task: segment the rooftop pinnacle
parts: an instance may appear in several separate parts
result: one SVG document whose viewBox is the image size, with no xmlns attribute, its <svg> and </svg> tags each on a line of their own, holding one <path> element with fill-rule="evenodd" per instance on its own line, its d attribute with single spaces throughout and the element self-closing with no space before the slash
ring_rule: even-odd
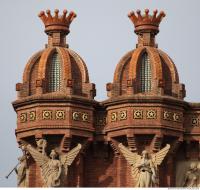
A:
<svg viewBox="0 0 200 190">
<path fill-rule="evenodd" d="M 54 13 L 56 14 L 53 16 L 51 15 L 51 11 L 49 10 L 46 11 L 46 15 L 44 11 L 41 11 L 38 16 L 40 17 L 43 22 L 45 26 L 45 32 L 48 34 L 54 32 L 54 31 L 59 32 L 59 31 L 64 33 L 67 34 L 69 33 L 69 27 L 71 23 L 76 16 L 77 15 L 73 12 L 70 12 L 67 16 L 67 10 L 63 10 L 63 14 L 61 15 L 57 14 L 59 13 L 59 10 L 57 9 L 55 9 Z"/>
<path fill-rule="evenodd" d="M 134 11 L 131 11 L 128 15 L 128 16 L 133 23 L 135 27 L 135 33 L 146 32 L 151 31 L 149 32 L 154 32 L 152 33 L 157 34 L 159 31 L 159 25 L 163 17 L 165 17 L 165 13 L 162 11 L 160 12 L 158 16 L 157 15 L 158 11 L 156 10 L 153 11 L 153 15 L 149 15 L 149 9 L 145 9 L 145 14 L 143 15 L 141 15 L 141 11 L 139 10 L 136 11 L 137 15 L 137 17 Z"/>
</svg>

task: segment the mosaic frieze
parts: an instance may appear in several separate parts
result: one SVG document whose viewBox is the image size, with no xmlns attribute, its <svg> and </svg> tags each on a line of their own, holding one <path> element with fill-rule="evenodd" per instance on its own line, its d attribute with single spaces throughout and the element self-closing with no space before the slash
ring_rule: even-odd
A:
<svg viewBox="0 0 200 190">
<path fill-rule="evenodd" d="M 82 120 L 86 122 L 88 122 L 89 118 L 89 114 L 85 113 L 82 113 Z"/>
<path fill-rule="evenodd" d="M 42 119 L 45 120 L 65 120 L 66 118 L 66 111 L 64 110 L 42 110 Z M 138 110 L 133 110 L 133 119 L 157 119 L 157 110 L 151 109 L 147 110 L 137 109 Z M 163 119 L 165 120 L 177 122 L 182 122 L 183 118 L 183 117 L 182 113 L 167 111 L 169 110 L 164 110 L 163 113 Z M 121 111 L 111 112 L 110 115 L 110 121 L 113 122 L 127 120 L 128 116 L 128 114 L 127 110 L 119 110 Z M 71 116 L 72 120 L 77 121 L 90 122 L 91 118 L 91 117 L 88 112 L 73 111 Z M 19 121 L 22 123 L 29 121 L 35 121 L 37 116 L 36 111 L 28 111 L 30 112 L 21 113 L 19 116 Z M 96 120 L 97 125 L 105 125 L 106 123 L 106 118 L 107 117 L 103 116 L 101 117 L 97 117 Z M 200 119 L 196 117 L 192 117 L 191 120 L 191 124 L 192 126 L 196 126 L 200 125 Z"/>
<path fill-rule="evenodd" d="M 157 111 L 155 110 L 143 110 L 139 109 L 137 110 L 133 110 L 133 119 L 156 119 L 157 117 Z M 113 122 L 125 120 L 128 118 L 127 110 L 122 110 L 118 112 L 111 112 L 110 117 L 110 121 Z"/>
<path fill-rule="evenodd" d="M 110 118 L 111 122 L 115 122 L 119 120 L 120 121 L 128 119 L 127 118 L 127 110 L 122 110 L 118 112 L 112 112 Z"/>
<path fill-rule="evenodd" d="M 59 120 L 64 120 L 65 118 L 65 111 L 63 110 L 57 110 L 55 116 L 56 119 Z"/>
<path fill-rule="evenodd" d="M 194 126 L 199 126 L 200 124 L 200 118 L 197 116 L 193 116 L 191 119 L 191 125 Z"/>
<path fill-rule="evenodd" d="M 163 113 L 163 119 L 165 120 L 177 122 L 182 122 L 183 118 L 182 120 L 183 116 L 182 113 L 173 112 L 167 111 L 165 110 Z"/>
<path fill-rule="evenodd" d="M 66 118 L 66 111 L 64 110 L 42 110 L 41 119 L 44 120 L 65 120 Z M 37 111 L 28 111 L 30 112 L 21 113 L 19 116 L 19 121 L 22 123 L 30 121 L 35 121 L 38 113 L 35 112 Z M 72 120 L 77 121 L 90 122 L 90 118 L 89 114 L 85 112 L 81 112 L 73 111 L 72 114 Z"/>
<path fill-rule="evenodd" d="M 155 110 L 147 110 L 146 113 L 146 118 L 149 119 L 156 119 L 157 117 L 157 111 Z"/>
<path fill-rule="evenodd" d="M 72 120 L 77 121 L 90 122 L 90 118 L 88 113 L 84 112 L 73 111 L 72 114 Z"/>
<path fill-rule="evenodd" d="M 24 123 L 30 121 L 35 121 L 36 119 L 36 111 L 29 111 L 31 112 L 21 113 L 19 119 L 21 123 Z"/>
<path fill-rule="evenodd" d="M 49 110 L 45 110 L 43 111 L 42 112 L 42 119 L 45 120 L 51 120 L 52 118 L 52 114 L 53 112 Z"/>
<path fill-rule="evenodd" d="M 127 118 L 127 111 L 125 110 L 121 111 L 119 113 L 119 120 L 126 120 Z"/>
<path fill-rule="evenodd" d="M 199 119 L 197 118 L 192 118 L 191 123 L 193 126 L 197 126 L 199 123 Z"/>
<path fill-rule="evenodd" d="M 29 120 L 31 121 L 35 121 L 36 119 L 36 111 L 30 111 L 29 114 Z"/>
<path fill-rule="evenodd" d="M 21 113 L 19 119 L 20 117 L 20 122 L 23 123 L 27 121 L 27 113 Z"/>
<path fill-rule="evenodd" d="M 170 120 L 168 121 L 172 120 L 172 112 L 166 111 L 164 111 L 163 114 L 163 119 L 166 120 Z"/>
<path fill-rule="evenodd" d="M 117 121 L 117 112 L 112 112 L 111 115 L 111 122 L 113 122 Z"/>
<path fill-rule="evenodd" d="M 134 110 L 133 113 L 133 118 L 136 119 L 143 119 L 143 110 Z"/>
<path fill-rule="evenodd" d="M 79 113 L 80 112 L 73 112 L 72 115 L 72 119 L 76 121 L 80 120 Z"/>
<path fill-rule="evenodd" d="M 181 122 L 182 120 L 182 118 L 180 114 L 176 113 L 174 113 L 173 116 L 173 121 L 177 122 Z"/>
</svg>

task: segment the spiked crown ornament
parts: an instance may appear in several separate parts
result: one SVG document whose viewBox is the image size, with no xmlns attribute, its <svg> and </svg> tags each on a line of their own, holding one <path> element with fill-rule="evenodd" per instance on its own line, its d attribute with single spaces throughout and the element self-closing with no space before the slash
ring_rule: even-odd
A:
<svg viewBox="0 0 200 190">
<path fill-rule="evenodd" d="M 152 33 L 157 34 L 159 31 L 159 25 L 163 17 L 165 17 L 165 13 L 162 11 L 160 12 L 158 16 L 157 15 L 158 11 L 156 10 L 153 11 L 153 15 L 149 15 L 149 9 L 145 9 L 145 14 L 143 15 L 141 15 L 141 11 L 139 10 L 136 11 L 137 15 L 137 17 L 134 11 L 131 11 L 128 15 L 128 16 L 133 23 L 135 27 L 135 33 L 137 34 L 143 32 L 154 32 Z"/>
<path fill-rule="evenodd" d="M 57 14 L 59 13 L 59 10 L 57 9 L 55 9 L 54 13 L 56 14 L 53 16 L 51 15 L 51 11 L 49 10 L 46 11 L 46 15 L 44 11 L 41 11 L 38 16 L 40 17 L 43 22 L 45 26 L 45 32 L 48 34 L 50 34 L 54 32 L 63 32 L 64 34 L 68 34 L 69 32 L 69 27 L 71 23 L 76 16 L 77 15 L 73 12 L 70 12 L 67 16 L 67 10 L 63 10 L 63 14 L 61 15 Z"/>
</svg>

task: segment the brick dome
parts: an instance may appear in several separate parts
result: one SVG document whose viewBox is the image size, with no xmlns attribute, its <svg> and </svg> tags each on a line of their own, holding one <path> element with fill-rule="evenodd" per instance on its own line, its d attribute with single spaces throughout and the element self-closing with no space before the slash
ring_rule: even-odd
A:
<svg viewBox="0 0 200 190">
<path fill-rule="evenodd" d="M 148 22 L 152 22 L 154 21 L 145 19 L 146 15 L 141 16 L 139 10 L 138 13 L 141 17 L 140 19 L 140 23 L 136 22 L 137 24 L 135 31 L 138 36 L 138 44 L 136 45 L 136 49 L 133 50 L 124 55 L 117 65 L 114 75 L 113 83 L 108 83 L 107 86 L 108 96 L 113 97 L 125 95 L 136 95 L 134 94 L 143 95 L 141 94 L 150 95 L 166 95 L 175 97 L 180 98 L 184 98 L 185 92 L 184 85 L 179 83 L 179 78 L 177 70 L 175 65 L 170 57 L 166 53 L 161 50 L 157 48 L 157 44 L 155 42 L 155 36 L 158 32 L 158 24 L 155 31 L 155 27 L 151 29 L 150 27 L 152 23 L 149 24 Z M 133 22 L 131 17 L 134 13 L 132 11 L 129 16 Z M 164 16 L 165 15 L 162 11 L 160 14 Z M 149 16 L 147 17 L 153 19 L 153 16 Z M 149 11 L 144 11 L 147 13 Z M 138 18 L 134 15 L 136 19 Z M 138 30 L 138 25 L 140 27 Z"/>
<path fill-rule="evenodd" d="M 81 57 L 77 53 L 72 50 L 68 48 L 68 46 L 65 42 L 65 37 L 68 32 L 69 34 L 69 28 L 65 27 L 64 30 L 62 24 L 63 20 L 59 21 L 63 17 L 58 17 L 56 22 L 59 24 L 54 23 L 55 19 L 51 20 L 47 18 L 52 18 L 52 16 L 46 17 L 43 11 L 39 15 L 45 24 L 45 31 L 48 35 L 48 43 L 45 49 L 38 52 L 31 57 L 26 66 L 24 71 L 23 78 L 23 83 L 17 83 L 17 91 L 20 91 L 19 96 L 23 97 L 42 94 L 53 93 L 53 94 L 76 95 L 91 98 L 95 97 L 95 88 L 94 84 L 89 83 L 89 78 L 88 71 L 86 65 Z M 55 16 L 58 12 L 58 10 L 55 10 Z M 47 10 L 47 15 L 51 13 Z M 70 13 L 68 17 L 73 14 L 75 13 Z M 60 30 L 59 23 L 62 26 Z M 62 12 L 65 13 L 65 10 Z M 48 25 L 45 23 L 48 22 Z"/>
</svg>

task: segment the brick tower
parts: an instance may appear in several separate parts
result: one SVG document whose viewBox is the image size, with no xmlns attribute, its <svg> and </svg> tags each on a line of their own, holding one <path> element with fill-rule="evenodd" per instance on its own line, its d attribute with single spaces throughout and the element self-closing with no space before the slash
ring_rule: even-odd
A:
<svg viewBox="0 0 200 190">
<path fill-rule="evenodd" d="M 197 187 L 199 178 L 200 168 L 197 164 L 200 157 L 199 147 L 200 143 L 200 103 L 191 103 L 184 101 L 185 93 L 185 86 L 179 82 L 178 72 L 171 58 L 164 52 L 158 48 L 155 38 L 159 31 L 159 25 L 165 13 L 161 11 L 158 15 L 156 9 L 151 16 L 147 8 L 143 14 L 138 10 L 136 15 L 133 11 L 128 15 L 135 27 L 135 32 L 139 38 L 135 48 L 122 57 L 117 66 L 114 75 L 113 82 L 107 84 L 108 99 L 102 102 L 94 101 L 95 91 L 95 85 L 89 82 L 88 72 L 85 64 L 81 57 L 69 48 L 66 42 L 66 36 L 69 32 L 69 27 L 76 14 L 72 12 L 68 14 L 65 9 L 60 17 L 57 9 L 53 17 L 50 11 L 42 12 L 39 15 L 45 26 L 45 32 L 48 36 L 48 43 L 44 50 L 38 52 L 29 59 L 23 75 L 23 83 L 17 83 L 18 99 L 12 103 L 17 114 L 17 125 L 16 134 L 17 140 L 26 158 L 24 183 L 18 186 L 35 187 L 45 186 L 47 175 L 44 171 L 43 161 L 51 158 L 56 155 L 57 162 L 62 163 L 62 158 L 74 151 L 80 145 L 82 145 L 73 162 L 69 164 L 67 175 L 60 174 L 58 186 L 81 187 L 134 187 L 137 182 L 133 176 L 132 167 L 120 148 L 120 142 L 124 145 L 127 151 L 133 155 L 142 155 L 145 149 L 152 157 L 160 152 L 169 144 L 170 148 L 163 160 L 156 170 L 158 180 L 155 186 L 163 187 L 188 186 L 190 175 L 195 179 L 192 183 L 193 187 Z M 44 158 L 41 162 L 37 157 Z"/>
<path fill-rule="evenodd" d="M 18 98 L 13 104 L 14 107 L 17 113 L 17 123 L 16 136 L 19 144 L 24 141 L 36 147 L 42 145 L 44 140 L 46 143 L 46 154 L 49 155 L 51 149 L 55 149 L 60 154 L 67 152 L 79 143 L 83 144 L 87 144 L 87 140 L 91 138 L 94 132 L 93 119 L 94 106 L 96 103 L 93 99 L 95 95 L 95 85 L 89 82 L 89 77 L 86 65 L 81 57 L 77 53 L 70 49 L 66 43 L 66 36 L 69 32 L 69 27 L 71 23 L 76 16 L 75 12 L 70 12 L 67 16 L 67 12 L 65 9 L 62 15 L 59 15 L 59 11 L 55 9 L 55 15 L 51 14 L 50 10 L 46 10 L 46 14 L 42 11 L 39 15 L 45 26 L 45 32 L 48 36 L 48 42 L 44 49 L 33 55 L 28 62 L 25 68 L 23 76 L 23 83 L 19 83 L 15 86 L 18 93 Z M 31 157 L 28 161 L 28 172 L 27 187 L 39 187 L 44 185 L 41 176 L 40 168 L 36 164 Z M 73 180 L 69 180 L 69 186 L 80 186 L 81 182 L 79 178 L 81 170 L 76 173 L 69 174 L 69 178 L 75 176 Z M 76 159 L 81 159 L 80 157 Z"/>
</svg>

